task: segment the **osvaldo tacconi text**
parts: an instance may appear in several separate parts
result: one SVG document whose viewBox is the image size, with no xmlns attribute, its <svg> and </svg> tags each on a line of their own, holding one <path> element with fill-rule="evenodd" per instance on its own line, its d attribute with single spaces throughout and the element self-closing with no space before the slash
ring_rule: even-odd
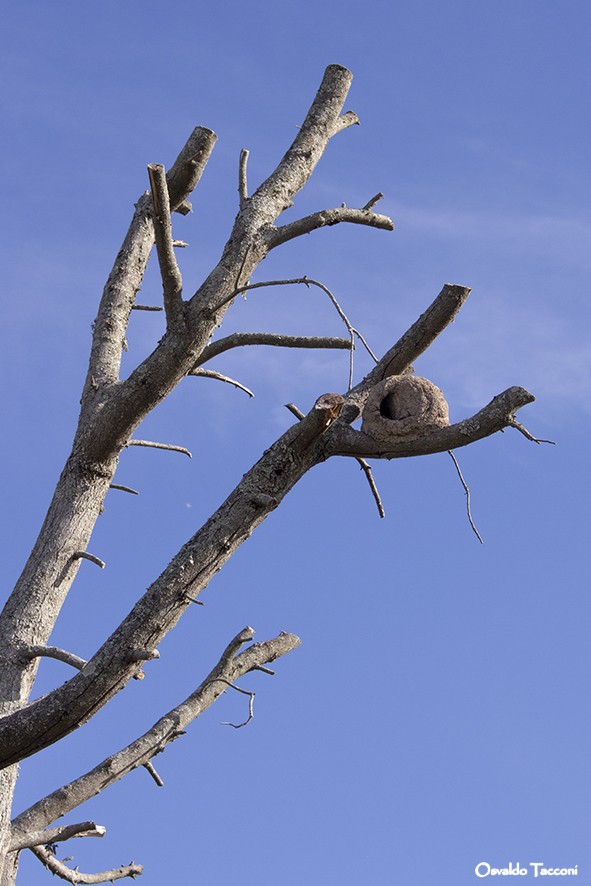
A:
<svg viewBox="0 0 591 886">
<path fill-rule="evenodd" d="M 493 876 L 526 876 L 533 873 L 534 878 L 541 876 L 578 876 L 578 865 L 571 867 L 548 867 L 542 862 L 531 862 L 523 867 L 518 861 L 515 865 L 511 862 L 505 867 L 495 867 L 483 860 L 477 864 L 474 870 L 477 877 L 482 878 Z"/>
</svg>

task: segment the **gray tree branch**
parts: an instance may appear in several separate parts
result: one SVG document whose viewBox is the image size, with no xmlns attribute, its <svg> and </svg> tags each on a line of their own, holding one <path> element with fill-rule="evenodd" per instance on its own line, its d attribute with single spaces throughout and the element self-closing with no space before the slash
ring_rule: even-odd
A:
<svg viewBox="0 0 591 886">
<path fill-rule="evenodd" d="M 389 231 L 394 230 L 394 222 L 387 216 L 378 214 L 366 209 L 355 209 L 347 207 L 326 209 L 316 212 L 285 225 L 274 227 L 267 233 L 269 248 L 272 249 L 290 240 L 321 228 L 335 225 L 341 223 L 349 223 L 367 226 Z"/>
<path fill-rule="evenodd" d="M 29 705 L 0 718 L 0 768 L 29 756 L 65 736 L 88 720 L 116 694 L 137 671 L 138 665 L 130 659 L 134 649 L 142 648 L 155 649 L 213 576 L 315 462 L 318 455 L 313 445 L 338 417 L 343 399 L 335 393 L 321 396 L 305 419 L 289 429 L 244 476 L 241 482 L 201 529 L 185 545 L 165 570 L 140 599 L 129 614 L 82 670 L 67 682 Z"/>
<path fill-rule="evenodd" d="M 147 168 L 150 180 L 153 206 L 153 220 L 157 253 L 163 287 L 163 300 L 167 323 L 169 327 L 176 323 L 182 316 L 182 277 L 176 259 L 173 242 L 170 201 L 167 185 L 164 166 L 160 164 L 149 164 Z"/>
<path fill-rule="evenodd" d="M 191 377 L 192 376 L 209 378 L 227 383 L 246 393 L 250 398 L 254 397 L 254 393 L 248 388 L 237 381 L 216 371 L 199 368 L 195 368 L 188 373 Z"/>
<path fill-rule="evenodd" d="M 145 734 L 118 752 L 110 756 L 90 771 L 38 801 L 14 819 L 12 823 L 13 833 L 30 833 L 46 827 L 62 815 L 67 814 L 138 767 L 146 764 L 183 733 L 187 726 L 213 704 L 225 690 L 228 683 L 232 684 L 247 673 L 262 667 L 298 647 L 301 641 L 295 635 L 282 633 L 276 638 L 252 645 L 239 654 L 240 647 L 253 639 L 254 633 L 253 628 L 247 627 L 232 640 L 215 666 L 192 694 L 157 721 Z"/>
<path fill-rule="evenodd" d="M 81 413 L 73 449 L 60 478 L 36 544 L 0 617 L 0 672 L 3 681 L 0 714 L 8 716 L 26 704 L 36 671 L 36 660 L 25 666 L 18 652 L 19 644 L 45 645 L 80 564 L 72 555 L 87 548 L 90 535 L 114 476 L 120 450 L 127 445 L 140 422 L 192 369 L 229 305 L 217 311 L 215 306 L 225 300 L 252 272 L 268 250 L 263 234 L 311 175 L 331 136 L 357 120 L 351 113 L 339 118 L 352 75 L 344 68 L 330 66 L 302 127 L 277 169 L 247 202 L 239 213 L 219 263 L 185 307 L 186 325 L 166 333 L 152 354 L 123 381 L 118 381 L 122 345 L 130 312 L 143 275 L 154 237 L 150 196 L 142 197 L 104 290 L 94 328 L 89 368 L 84 388 Z M 199 179 L 217 137 L 209 129 L 196 128 L 167 176 L 171 208 L 185 211 L 184 199 Z M 6 797 L 15 776 L 4 776 Z M 0 806 L 0 833 L 3 812 Z"/>
<path fill-rule="evenodd" d="M 22 651 L 23 656 L 30 660 L 39 657 L 49 657 L 63 662 L 80 671 L 87 663 L 84 659 L 72 653 L 58 647 L 50 646 L 43 646 L 37 645 L 24 647 Z"/>
<path fill-rule="evenodd" d="M 31 848 L 37 846 L 43 846 L 50 843 L 64 842 L 74 837 L 104 837 L 107 828 L 98 825 L 93 821 L 86 821 L 77 824 L 65 825 L 26 833 L 14 828 L 12 830 L 12 839 L 8 851 L 19 851 L 25 848 Z"/>
<path fill-rule="evenodd" d="M 134 672 L 125 650 L 146 646 L 154 649 L 186 608 L 243 541 L 277 505 L 309 468 L 333 455 L 346 455 L 358 458 L 386 458 L 409 457 L 458 448 L 507 427 L 517 409 L 533 400 L 532 395 L 520 388 L 513 388 L 496 398 L 473 418 L 418 439 L 385 447 L 366 435 L 347 426 L 345 419 L 337 421 L 348 401 L 367 385 L 370 375 L 345 398 L 335 395 L 324 395 L 300 424 L 289 429 L 263 456 L 219 509 L 183 548 L 85 668 L 65 684 L 27 707 L 0 720 L 0 767 L 29 755 L 56 741 L 88 719 L 125 685 Z M 408 334 L 402 337 L 400 351 L 406 360 L 421 352 L 435 325 L 448 325 L 453 300 L 445 289 L 435 303 L 447 305 L 447 310 L 427 312 L 412 326 L 420 340 L 412 346 L 408 341 Z M 392 366 L 392 349 L 378 365 L 377 369 Z"/>
<path fill-rule="evenodd" d="M 196 364 L 196 367 L 202 365 L 222 353 L 233 348 L 253 345 L 291 348 L 330 349 L 351 349 L 350 339 L 335 337 L 286 335 L 279 333 L 253 332 L 238 332 L 214 341 L 205 348 Z"/>
<path fill-rule="evenodd" d="M 460 422 L 411 440 L 405 440 L 387 445 L 374 439 L 366 434 L 341 424 L 333 430 L 333 434 L 327 435 L 325 455 L 335 455 L 387 459 L 414 457 L 460 448 L 511 426 L 515 411 L 535 400 L 533 395 L 521 387 L 512 387 L 497 396 L 486 406 L 473 416 Z"/>
<path fill-rule="evenodd" d="M 325 150 L 330 138 L 345 128 L 359 122 L 357 116 L 352 112 L 341 115 L 342 108 L 350 87 L 353 77 L 350 71 L 338 65 L 330 65 L 326 70 L 317 94 L 295 139 L 276 169 L 259 187 L 251 199 L 259 204 L 267 205 L 272 215 L 267 221 L 271 222 L 292 205 L 293 198 L 305 185 Z"/>
<path fill-rule="evenodd" d="M 360 413 L 368 393 L 371 388 L 386 377 L 401 374 L 409 370 L 413 361 L 425 352 L 442 331 L 452 322 L 471 292 L 470 288 L 446 283 L 433 302 L 377 363 L 375 367 L 348 393 L 343 411 L 343 421 L 350 424 Z"/>
<path fill-rule="evenodd" d="M 93 337 L 88 374 L 85 386 L 85 393 L 93 393 L 97 385 L 113 383 L 118 379 L 121 359 L 122 343 L 125 337 L 129 314 L 142 280 L 154 239 L 154 229 L 152 217 L 152 201 L 146 193 L 139 200 L 130 226 L 106 284 L 93 330 Z M 196 126 L 167 175 L 171 211 L 179 209 L 200 180 L 217 138 L 211 130 Z"/>
<path fill-rule="evenodd" d="M 71 869 L 62 862 L 55 858 L 49 850 L 43 847 L 35 847 L 30 850 L 51 873 L 70 883 L 91 886 L 97 884 L 109 882 L 128 877 L 133 879 L 143 873 L 143 867 L 134 863 L 98 873 L 92 874 L 80 872 L 77 868 Z"/>
</svg>

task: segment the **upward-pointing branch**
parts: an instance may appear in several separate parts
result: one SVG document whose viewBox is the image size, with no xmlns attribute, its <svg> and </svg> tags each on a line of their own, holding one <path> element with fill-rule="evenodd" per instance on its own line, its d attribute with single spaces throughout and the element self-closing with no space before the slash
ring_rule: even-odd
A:
<svg viewBox="0 0 591 886">
<path fill-rule="evenodd" d="M 341 111 L 353 78 L 352 72 L 338 65 L 329 65 L 326 70 L 317 94 L 295 139 L 274 172 L 258 187 L 251 201 L 257 204 L 268 202 L 273 205 L 273 217 L 268 219 L 270 223 L 282 212 L 290 206 L 294 197 L 308 180 L 325 150 L 330 138 L 340 131 L 359 122 L 357 116 L 352 112 L 348 112 L 341 117 Z"/>
<path fill-rule="evenodd" d="M 167 324 L 170 328 L 182 315 L 182 277 L 177 263 L 173 244 L 170 203 L 164 167 L 160 164 L 149 164 L 147 168 L 150 180 L 154 213 L 153 218 L 157 251 L 163 287 L 163 298 Z"/>
<path fill-rule="evenodd" d="M 89 368 L 85 386 L 85 393 L 92 393 L 99 385 L 117 381 L 121 362 L 122 346 L 132 305 L 141 284 L 154 239 L 154 228 L 152 218 L 152 201 L 146 193 L 139 199 L 134 216 L 105 286 L 94 327 Z M 198 183 L 217 139 L 215 133 L 203 127 L 196 127 L 176 159 L 167 176 L 171 211 L 179 210 Z"/>
</svg>

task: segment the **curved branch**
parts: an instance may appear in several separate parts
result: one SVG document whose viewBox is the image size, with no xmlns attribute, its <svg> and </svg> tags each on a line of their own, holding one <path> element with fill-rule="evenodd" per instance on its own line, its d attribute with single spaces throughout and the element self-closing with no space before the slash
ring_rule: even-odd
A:
<svg viewBox="0 0 591 886">
<path fill-rule="evenodd" d="M 297 648 L 301 641 L 295 635 L 282 633 L 276 638 L 250 646 L 242 653 L 238 654 L 240 647 L 253 639 L 254 633 L 253 628 L 247 627 L 234 638 L 224 651 L 217 664 L 191 695 L 161 718 L 142 736 L 120 751 L 110 756 L 92 770 L 40 800 L 13 820 L 12 830 L 26 833 L 46 827 L 59 817 L 68 813 L 120 779 L 137 767 L 146 765 L 152 758 L 183 733 L 188 725 L 210 707 L 225 690 L 225 685 L 231 684 L 250 671 L 258 669 Z"/>
<path fill-rule="evenodd" d="M 167 444 L 151 441 L 135 439 L 127 440 L 126 447 L 136 446 L 140 447 L 153 448 L 169 451 L 175 451 L 186 455 L 190 458 L 192 458 L 192 454 L 187 448 L 177 445 L 171 444 Z"/>
<path fill-rule="evenodd" d="M 128 486 L 114 483 L 110 483 L 109 488 L 126 492 L 135 495 L 139 495 L 138 491 Z"/>
<path fill-rule="evenodd" d="M 233 348 L 252 345 L 308 349 L 351 349 L 350 339 L 337 337 L 303 336 L 287 335 L 278 333 L 256 332 L 238 332 L 212 342 L 206 347 L 196 363 L 195 368 L 212 359 L 222 353 Z"/>
<path fill-rule="evenodd" d="M 347 207 L 342 207 L 322 210 L 281 226 L 271 228 L 267 236 L 270 250 L 296 237 L 306 234 L 323 227 L 332 226 L 341 223 L 349 223 L 367 226 L 389 231 L 394 230 L 394 222 L 387 216 L 375 213 L 368 209 L 355 209 Z"/>
<path fill-rule="evenodd" d="M 254 393 L 248 388 L 237 381 L 216 371 L 197 368 L 195 368 L 188 373 L 189 376 L 203 377 L 221 381 L 229 384 L 246 393 L 250 398 L 254 397 Z"/>
<path fill-rule="evenodd" d="M 511 426 L 516 410 L 534 401 L 535 397 L 525 389 L 515 386 L 496 396 L 491 402 L 472 417 L 420 437 L 406 440 L 401 438 L 399 442 L 388 444 L 375 440 L 366 434 L 342 424 L 336 425 L 326 439 L 326 455 L 342 455 L 358 457 L 388 459 L 420 456 L 460 448 Z"/>
<path fill-rule="evenodd" d="M 132 863 L 115 869 L 93 874 L 84 873 L 70 868 L 54 857 L 50 851 L 42 847 L 36 847 L 29 849 L 51 873 L 73 884 L 86 884 L 91 885 L 109 882 L 128 877 L 134 878 L 143 873 L 143 866 Z"/>
<path fill-rule="evenodd" d="M 85 666 L 87 662 L 79 656 L 57 647 L 49 646 L 33 645 L 23 649 L 23 654 L 27 659 L 31 660 L 37 657 L 49 657 L 63 662 L 73 667 L 79 671 Z"/>
<path fill-rule="evenodd" d="M 107 564 L 97 556 L 90 553 L 86 551 L 81 550 L 79 551 L 75 551 L 72 555 L 72 560 L 85 559 L 93 563 L 103 570 Z"/>
</svg>

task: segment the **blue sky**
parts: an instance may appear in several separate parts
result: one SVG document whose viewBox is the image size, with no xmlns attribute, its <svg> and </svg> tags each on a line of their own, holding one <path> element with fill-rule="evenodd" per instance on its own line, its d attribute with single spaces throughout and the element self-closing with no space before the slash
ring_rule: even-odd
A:
<svg viewBox="0 0 591 886">
<path fill-rule="evenodd" d="M 335 138 L 291 215 L 345 202 L 359 207 L 380 189 L 395 233 L 341 226 L 287 244 L 263 263 L 256 280 L 309 275 L 329 285 L 376 352 L 383 353 L 432 300 L 446 280 L 474 288 L 460 316 L 415 367 L 444 390 L 454 421 L 466 417 L 512 383 L 529 388 L 538 400 L 519 415 L 532 432 L 559 445 L 537 446 L 510 430 L 458 453 L 484 546 L 470 532 L 462 489 L 447 455 L 374 466 L 388 517 L 380 521 L 356 463 L 335 460 L 312 471 L 228 564 L 161 648 L 161 659 L 77 734 L 23 765 L 17 800 L 20 809 L 123 746 L 192 690 L 233 635 L 250 623 L 262 640 L 284 630 L 300 634 L 303 646 L 278 664 L 275 679 L 256 674 L 241 684 L 257 691 L 254 723 L 239 732 L 218 724 L 245 714 L 241 696 L 223 698 L 157 761 L 167 787 L 160 791 L 141 770 L 71 816 L 107 825 L 107 837 L 64 846 L 84 871 L 135 860 L 145 864 L 144 886 L 172 881 L 334 886 L 466 886 L 477 883 L 476 863 L 579 867 L 579 882 L 591 883 L 590 657 L 587 547 L 591 365 L 589 346 L 590 197 L 589 38 L 591 11 L 576 0 L 366 2 L 226 3 L 33 3 L 25 0 L 5 7 L 2 40 L 3 272 L 4 524 L 12 530 L 2 558 L 3 594 L 7 593 L 30 549 L 71 441 L 98 298 L 138 196 L 147 187 L 146 163 L 171 163 L 195 124 L 214 128 L 220 139 L 193 200 L 194 214 L 175 220 L 175 234 L 192 245 L 180 255 L 186 290 L 195 289 L 216 260 L 235 215 L 238 151 L 248 147 L 251 187 L 268 174 L 294 136 L 328 63 L 344 64 L 356 75 L 347 104 L 363 122 Z M 168 560 L 290 421 L 284 402 L 308 408 L 320 393 L 347 388 L 347 355 L 247 349 L 226 354 L 215 366 L 255 390 L 255 399 L 213 381 L 189 378 L 143 426 L 143 436 L 188 446 L 195 458 L 134 448 L 123 455 L 117 481 L 141 489 L 139 498 L 112 493 L 89 548 L 108 563 L 103 572 L 85 563 L 59 620 L 53 642 L 88 658 Z M 254 294 L 231 309 L 224 328 L 341 335 L 338 319 L 319 292 L 281 289 Z M 125 372 L 149 351 L 162 333 L 161 317 L 134 314 Z M 54 662 L 41 668 L 40 692 L 68 678 L 66 667 Z M 157 303 L 161 292 L 154 263 L 141 291 L 144 302 Z M 39 883 L 46 875 L 33 858 L 22 860 L 22 883 Z M 370 367 L 358 351 L 356 378 Z"/>
</svg>

